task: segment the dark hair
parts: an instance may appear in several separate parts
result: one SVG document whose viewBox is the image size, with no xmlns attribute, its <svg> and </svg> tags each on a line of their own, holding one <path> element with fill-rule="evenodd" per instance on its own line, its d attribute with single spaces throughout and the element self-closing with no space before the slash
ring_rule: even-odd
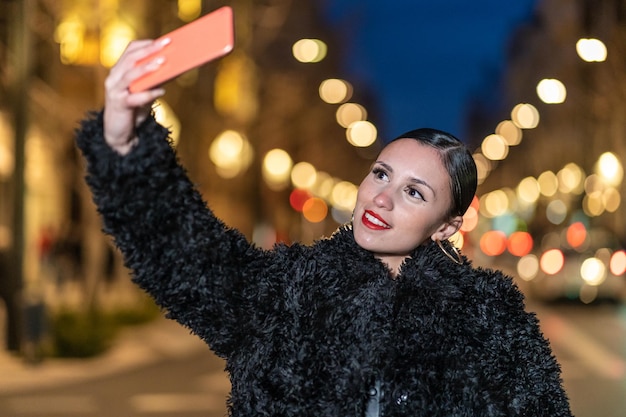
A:
<svg viewBox="0 0 626 417">
<path fill-rule="evenodd" d="M 452 200 L 452 204 L 448 213 L 449 217 L 463 215 L 470 205 L 475 194 L 477 186 L 477 171 L 474 159 L 468 148 L 458 139 L 454 136 L 446 132 L 430 128 L 421 128 L 406 132 L 392 140 L 393 141 L 406 138 L 413 139 L 430 146 L 438 150 L 445 168 L 448 172 L 450 177 L 450 187 Z"/>
</svg>

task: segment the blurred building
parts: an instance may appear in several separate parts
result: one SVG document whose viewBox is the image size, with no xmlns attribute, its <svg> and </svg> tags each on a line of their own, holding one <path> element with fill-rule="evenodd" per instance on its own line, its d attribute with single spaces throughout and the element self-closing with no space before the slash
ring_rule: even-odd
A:
<svg viewBox="0 0 626 417">
<path fill-rule="evenodd" d="M 262 1 L 158 0 L 23 0 L 0 0 L 0 8 L 0 202 L 0 250 L 8 254 L 9 264 L 0 280 L 9 288 L 0 294 L 6 305 L 26 302 L 82 306 L 94 305 L 113 290 L 119 303 L 132 294 L 118 255 L 104 235 L 83 178 L 83 163 L 73 144 L 74 131 L 87 112 L 103 106 L 103 84 L 109 69 L 132 38 L 155 38 L 227 3 L 234 8 L 236 47 L 227 57 L 186 73 L 167 85 L 167 95 L 154 106 L 158 119 L 172 130 L 174 143 L 189 174 L 218 216 L 265 247 L 279 241 L 309 241 L 331 232 L 349 218 L 357 185 L 377 151 L 378 143 L 367 91 L 343 78 L 337 63 L 341 53 L 333 36 L 322 23 L 315 1 L 269 0 Z M 16 339 L 15 328 L 8 339 Z"/>
<path fill-rule="evenodd" d="M 534 19 L 518 31 L 511 44 L 505 79 L 506 104 L 499 114 L 481 115 L 482 125 L 474 125 L 473 132 L 483 131 L 475 154 L 480 170 L 480 220 L 472 235 L 482 249 L 478 253 L 484 263 L 508 263 L 518 276 L 522 277 L 536 296 L 551 300 L 562 298 L 582 301 L 588 303 L 606 298 L 620 301 L 625 299 L 626 239 L 626 212 L 623 164 L 626 157 L 626 65 L 624 59 L 626 48 L 626 0 L 542 0 L 537 3 Z"/>
</svg>

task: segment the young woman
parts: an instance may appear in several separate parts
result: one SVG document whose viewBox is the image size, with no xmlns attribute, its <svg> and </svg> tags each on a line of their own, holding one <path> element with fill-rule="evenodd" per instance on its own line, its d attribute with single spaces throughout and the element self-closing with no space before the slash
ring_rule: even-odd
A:
<svg viewBox="0 0 626 417">
<path fill-rule="evenodd" d="M 476 172 L 471 155 L 458 139 L 438 130 L 422 129 L 406 133 L 384 148 L 360 186 L 352 223 L 340 227 L 334 235 L 310 245 L 277 245 L 272 251 L 260 250 L 214 216 L 186 175 L 168 141 L 168 132 L 150 116 L 149 105 L 164 92 L 161 88 L 131 95 L 127 88 L 131 81 L 160 65 L 159 59 L 136 67 L 135 62 L 162 47 L 151 40 L 131 43 L 106 80 L 105 109 L 84 121 L 76 139 L 88 163 L 88 180 L 106 229 L 121 250 L 135 282 L 151 294 L 171 318 L 190 328 L 224 359 L 233 385 L 228 405 L 231 416 L 337 416 L 570 416 L 568 401 L 561 384 L 559 367 L 532 314 L 525 312 L 523 297 L 510 278 L 497 271 L 476 269 L 446 241 L 460 226 L 476 189 Z"/>
</svg>

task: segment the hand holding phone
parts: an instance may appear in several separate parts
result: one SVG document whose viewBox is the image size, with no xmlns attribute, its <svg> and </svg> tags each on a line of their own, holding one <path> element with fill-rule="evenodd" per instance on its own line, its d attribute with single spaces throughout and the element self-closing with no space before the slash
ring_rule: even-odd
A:
<svg viewBox="0 0 626 417">
<path fill-rule="evenodd" d="M 160 51 L 137 62 L 138 65 L 160 57 L 164 57 L 164 62 L 157 71 L 151 72 L 132 82 L 129 89 L 132 93 L 148 90 L 164 83 L 191 69 L 228 54 L 234 48 L 234 32 L 232 7 L 224 6 L 177 29 L 159 38 L 157 42 L 167 38 L 171 41 Z"/>
</svg>

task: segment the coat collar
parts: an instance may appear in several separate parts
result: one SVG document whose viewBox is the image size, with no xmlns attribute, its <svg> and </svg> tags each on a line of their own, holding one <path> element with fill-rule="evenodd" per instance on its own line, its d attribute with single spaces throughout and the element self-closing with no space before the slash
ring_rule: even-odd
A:
<svg viewBox="0 0 626 417">
<path fill-rule="evenodd" d="M 444 282 L 458 281 L 459 277 L 466 274 L 471 267 L 470 262 L 462 255 L 463 263 L 461 266 L 450 259 L 435 242 L 430 241 L 414 249 L 410 255 L 404 262 L 396 279 L 401 286 L 420 287 L 447 286 Z M 346 223 L 338 228 L 329 239 L 334 243 L 333 248 L 338 256 L 354 259 L 353 265 L 358 269 L 369 275 L 376 271 L 385 271 L 389 274 L 388 268 L 370 252 L 360 247 L 355 241 L 351 223 Z M 450 254 L 454 255 L 450 242 L 444 242 L 443 245 Z"/>
</svg>

